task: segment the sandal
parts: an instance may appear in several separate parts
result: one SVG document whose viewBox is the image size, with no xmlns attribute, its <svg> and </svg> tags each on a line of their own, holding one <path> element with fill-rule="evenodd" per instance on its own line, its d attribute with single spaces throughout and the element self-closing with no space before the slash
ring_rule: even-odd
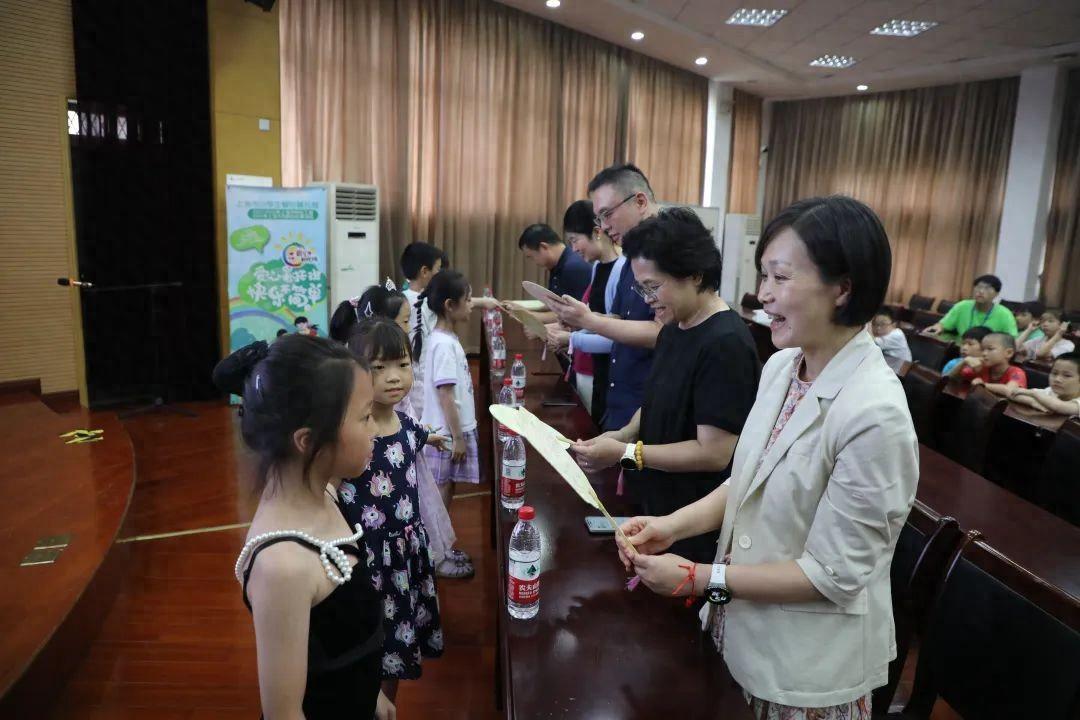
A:
<svg viewBox="0 0 1080 720">
<path fill-rule="evenodd" d="M 472 558 L 465 552 L 456 548 L 451 548 L 446 551 L 446 557 L 461 563 L 472 564 Z"/>
<path fill-rule="evenodd" d="M 448 557 L 441 562 L 436 568 L 435 572 L 438 577 L 450 579 L 467 579 L 472 578 L 475 574 L 475 570 L 471 563 L 462 563 Z"/>
</svg>

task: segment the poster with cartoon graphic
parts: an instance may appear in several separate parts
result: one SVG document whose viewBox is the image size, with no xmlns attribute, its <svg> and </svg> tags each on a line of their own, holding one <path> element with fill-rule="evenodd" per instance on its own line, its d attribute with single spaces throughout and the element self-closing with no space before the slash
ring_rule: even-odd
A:
<svg viewBox="0 0 1080 720">
<path fill-rule="evenodd" d="M 328 313 L 326 189 L 322 188 L 289 189 L 230 186 L 226 189 L 227 220 L 230 351 L 234 351 L 258 340 L 273 342 L 279 334 L 296 332 L 314 335 L 325 335 Z"/>
</svg>

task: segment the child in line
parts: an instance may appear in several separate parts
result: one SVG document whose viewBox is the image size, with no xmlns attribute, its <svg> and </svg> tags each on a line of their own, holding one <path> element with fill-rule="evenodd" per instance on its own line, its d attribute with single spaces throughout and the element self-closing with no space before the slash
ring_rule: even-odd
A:
<svg viewBox="0 0 1080 720">
<path fill-rule="evenodd" d="M 1021 356 L 1025 359 L 1043 362 L 1047 362 L 1061 355 L 1076 350 L 1073 342 L 1064 338 L 1064 334 L 1068 331 L 1069 324 L 1063 321 L 1063 315 L 1061 310 L 1049 309 L 1042 313 L 1039 324 L 1031 323 L 1027 326 L 1024 332 L 1017 340 L 1017 345 L 1022 348 Z M 1044 337 L 1034 339 L 1032 335 L 1038 328 Z"/>
<path fill-rule="evenodd" d="M 983 385 L 992 393 L 1008 397 L 1016 388 L 1027 388 L 1027 378 L 1023 369 L 1010 363 L 1015 351 L 1013 337 L 1006 333 L 990 333 L 982 339 L 983 358 L 981 368 L 977 371 L 967 366 L 961 372 L 961 377 L 970 381 L 972 386 Z"/>
<path fill-rule="evenodd" d="M 1049 375 L 1049 387 L 1037 389 L 1020 388 L 1014 391 L 1011 398 L 1017 402 L 1047 413 L 1069 416 L 1080 416 L 1080 352 L 1073 351 L 1058 356 L 1055 360 Z"/>
<path fill-rule="evenodd" d="M 395 406 L 407 395 L 412 383 L 412 365 L 406 333 L 391 320 L 372 317 L 361 322 L 350 336 L 349 347 L 356 356 L 370 364 L 373 387 L 372 415 L 376 431 L 370 463 L 360 476 L 340 483 L 339 492 L 349 523 L 363 525 L 367 559 L 374 563 L 372 586 L 381 593 L 385 637 L 382 658 L 383 691 L 393 702 L 400 679 L 418 679 L 421 674 L 421 657 L 441 657 L 443 642 L 435 580 L 427 529 L 417 510 L 419 504 L 416 460 L 422 447 L 443 447 L 447 438 L 431 434 Z"/>
<path fill-rule="evenodd" d="M 893 311 L 887 307 L 881 307 L 871 322 L 871 331 L 874 341 L 881 349 L 884 356 L 898 359 L 904 361 L 911 362 L 912 358 L 911 352 L 905 335 L 898 325 Z"/>
<path fill-rule="evenodd" d="M 433 562 L 438 576 L 453 579 L 468 579 L 476 574 L 471 559 L 465 552 L 452 548 L 457 538 L 448 512 L 426 461 L 420 453 L 417 458 L 419 509 L 428 531 Z M 359 297 L 341 303 L 331 319 L 331 336 L 343 343 L 347 342 L 352 333 L 361 320 L 369 317 L 390 319 L 408 335 L 410 330 L 410 307 L 404 294 L 396 289 L 388 278 L 385 286 L 371 286 Z M 395 409 L 406 414 L 415 422 L 421 421 L 411 404 L 411 392 L 398 403 Z M 417 365 L 413 362 L 414 378 Z"/>
<path fill-rule="evenodd" d="M 426 340 L 421 333 L 414 334 L 413 355 L 422 359 L 426 381 L 424 392 L 425 397 L 422 421 L 424 425 L 452 436 L 451 450 L 425 448 L 424 452 L 440 490 L 445 505 L 449 509 L 453 496 L 455 482 L 479 484 L 479 468 L 477 421 L 472 379 L 464 349 L 453 329 L 455 324 L 467 321 L 471 313 L 472 301 L 470 284 L 460 272 L 444 270 L 435 276 L 420 297 L 437 317 L 436 327 Z"/>
<path fill-rule="evenodd" d="M 1017 328 L 1022 330 L 1027 329 L 1035 322 L 1035 327 L 1027 337 L 1027 340 L 1042 339 L 1044 335 L 1038 326 L 1041 316 L 1045 309 L 1041 303 L 1033 301 L 1021 304 L 1014 313 L 1016 321 Z M 1023 345 L 1018 338 L 1016 347 L 1019 352 Z"/>
<path fill-rule="evenodd" d="M 991 333 L 990 329 L 984 326 L 977 326 L 969 329 L 962 335 L 960 349 L 960 356 L 947 362 L 941 373 L 951 379 L 961 379 L 961 374 L 964 368 L 969 368 L 977 372 L 981 369 L 983 361 L 982 356 L 983 352 L 981 343 L 984 338 Z"/>
<path fill-rule="evenodd" d="M 305 717 L 309 719 L 393 717 L 394 706 L 379 689 L 382 642 L 382 600 L 373 588 L 371 563 L 356 546 L 364 531 L 352 528 L 331 493 L 344 477 L 359 473 L 371 457 L 374 428 L 371 413 L 373 394 L 371 376 L 365 366 L 340 345 L 329 340 L 290 334 L 269 346 L 264 342 L 254 343 L 230 355 L 214 369 L 214 381 L 221 390 L 243 396 L 241 427 L 244 443 L 259 457 L 255 484 L 260 500 L 235 571 L 254 621 L 261 706 L 265 717 Z"/>
</svg>

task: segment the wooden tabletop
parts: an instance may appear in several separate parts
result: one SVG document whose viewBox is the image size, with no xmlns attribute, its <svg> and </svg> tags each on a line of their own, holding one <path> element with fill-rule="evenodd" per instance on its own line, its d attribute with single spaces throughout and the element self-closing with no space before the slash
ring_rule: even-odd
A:
<svg viewBox="0 0 1080 720">
<path fill-rule="evenodd" d="M 0 468 L 0 486 L 5 490 L 0 516 L 0 697 L 11 688 L 67 617 L 98 570 L 116 538 L 128 508 L 134 485 L 134 462 L 130 438 L 113 414 L 79 412 L 57 415 L 29 393 L 23 398 L 0 404 L 0 435 L 9 449 Z M 69 536 L 69 544 L 51 564 L 20 567 L 23 557 L 47 536 Z M 103 441 L 86 444 L 66 445 L 59 435 L 75 429 L 104 429 Z"/>
<path fill-rule="evenodd" d="M 632 593 L 624 588 L 628 577 L 618 559 L 613 537 L 588 535 L 584 517 L 599 514 L 583 502 L 531 447 L 527 448 L 526 503 L 536 509 L 536 524 L 543 536 L 540 613 L 535 619 L 519 621 L 508 616 L 505 605 L 507 546 L 517 517 L 494 500 L 501 605 L 498 623 L 499 678 L 505 717 L 518 719 L 571 717 L 636 718 L 689 717 L 751 718 L 749 709 L 721 659 L 701 632 L 695 612 L 676 599 L 658 596 L 642 586 Z M 572 398 L 572 391 L 559 374 L 529 374 L 524 406 L 569 438 L 587 438 L 599 433 L 580 403 L 570 407 L 543 406 L 543 400 Z M 617 471 L 591 476 L 601 500 L 612 514 L 626 513 L 626 506 L 616 495 Z M 511 324 L 506 329 L 511 352 L 530 346 Z M 527 368 L 541 367 L 539 351 L 528 349 L 524 352 Z M 492 391 L 502 383 L 498 375 L 486 378 Z"/>
</svg>

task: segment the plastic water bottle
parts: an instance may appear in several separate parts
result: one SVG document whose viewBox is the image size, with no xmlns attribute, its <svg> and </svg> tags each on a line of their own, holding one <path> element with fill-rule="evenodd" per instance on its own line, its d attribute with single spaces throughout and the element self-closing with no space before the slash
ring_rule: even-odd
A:
<svg viewBox="0 0 1080 720">
<path fill-rule="evenodd" d="M 508 612 L 513 618 L 524 619 L 534 618 L 538 613 L 540 598 L 540 577 L 541 539 L 539 531 L 531 522 L 535 517 L 535 510 L 530 506 L 522 506 L 518 511 L 518 521 L 511 536 L 509 550 L 508 595 L 507 600 Z"/>
<path fill-rule="evenodd" d="M 512 386 L 510 377 L 506 377 L 503 381 L 503 386 L 500 391 L 498 401 L 500 405 L 504 405 L 510 407 L 517 407 L 516 395 Z M 501 444 L 504 441 L 510 431 L 502 423 L 498 423 L 498 437 Z"/>
<path fill-rule="evenodd" d="M 491 351 L 492 367 L 494 370 L 505 371 L 506 355 L 506 347 L 505 340 L 501 333 L 493 334 L 491 345 Z"/>
<path fill-rule="evenodd" d="M 483 316 L 484 325 L 490 332 L 493 322 L 493 314 L 499 312 L 492 309 L 485 309 Z M 483 294 L 483 298 L 493 298 L 492 292 L 490 287 L 485 287 Z"/>
<path fill-rule="evenodd" d="M 522 507 L 524 503 L 526 464 L 526 452 L 524 443 L 521 437 L 509 429 L 505 429 L 506 436 L 502 444 L 501 474 L 500 481 L 500 499 L 503 507 L 510 510 L 514 510 Z"/>
<path fill-rule="evenodd" d="M 526 368 L 524 363 L 522 354 L 515 354 L 515 358 L 510 372 L 512 383 L 516 396 L 519 401 L 523 401 L 526 384 Z"/>
</svg>

